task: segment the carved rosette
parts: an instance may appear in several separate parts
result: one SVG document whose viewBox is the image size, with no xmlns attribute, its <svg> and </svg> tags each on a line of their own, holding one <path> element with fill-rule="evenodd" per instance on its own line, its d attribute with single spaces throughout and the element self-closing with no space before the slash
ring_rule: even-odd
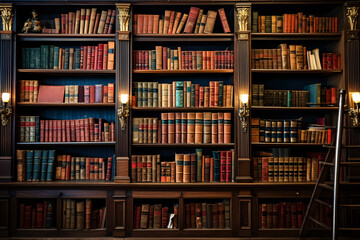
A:
<svg viewBox="0 0 360 240">
<path fill-rule="evenodd" d="M 12 27 L 13 19 L 14 15 L 12 9 L 12 4 L 5 4 L 1 5 L 0 3 L 0 9 L 2 21 L 2 26 L 3 24 L 2 30 L 5 31 L 12 31 Z"/>
<path fill-rule="evenodd" d="M 239 31 L 247 31 L 248 29 L 248 21 L 250 13 L 250 8 L 248 7 L 237 7 L 237 18 L 239 27 Z"/>
<path fill-rule="evenodd" d="M 130 9 L 130 4 L 116 4 L 118 11 L 119 23 L 120 31 L 123 32 L 129 31 L 129 21 L 130 17 L 129 13 Z"/>
<path fill-rule="evenodd" d="M 359 7 L 357 6 L 350 6 L 352 7 L 347 7 L 347 16 L 350 27 L 350 30 L 356 30 L 357 28 L 358 15 Z"/>
</svg>

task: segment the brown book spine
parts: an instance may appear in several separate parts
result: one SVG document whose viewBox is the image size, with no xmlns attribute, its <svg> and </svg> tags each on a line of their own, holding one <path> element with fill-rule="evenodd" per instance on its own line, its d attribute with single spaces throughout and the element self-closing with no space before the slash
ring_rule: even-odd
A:
<svg viewBox="0 0 360 240">
<path fill-rule="evenodd" d="M 200 10 L 199 8 L 195 7 L 191 7 L 186 24 L 185 23 L 184 33 L 192 33 L 194 29 L 195 24 L 198 14 Z"/>
</svg>

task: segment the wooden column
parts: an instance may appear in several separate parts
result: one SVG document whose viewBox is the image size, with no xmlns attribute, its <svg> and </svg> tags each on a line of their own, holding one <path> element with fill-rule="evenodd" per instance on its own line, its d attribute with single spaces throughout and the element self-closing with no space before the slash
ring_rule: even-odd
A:
<svg viewBox="0 0 360 240">
<path fill-rule="evenodd" d="M 13 45 L 13 33 L 12 29 L 13 17 L 13 8 L 12 4 L 0 3 L 0 10 L 2 21 L 2 27 L 0 33 L 0 97 L 2 92 L 6 92 L 10 93 L 10 100 L 8 106 L 14 107 L 15 99 L 15 91 L 13 91 L 14 76 L 13 71 L 14 58 Z M 0 181 L 10 181 L 12 177 L 11 164 L 12 154 L 13 130 L 14 122 L 14 118 L 11 116 L 6 126 L 2 126 L 0 123 Z"/>
<path fill-rule="evenodd" d="M 247 118 L 247 129 L 245 132 L 237 112 L 240 107 L 239 97 L 243 94 L 249 94 L 249 104 L 250 102 L 250 60 L 251 38 L 249 28 L 250 30 L 250 13 L 251 11 L 250 4 L 246 3 L 236 4 L 236 13 L 237 21 L 235 21 L 235 42 L 234 46 L 235 60 L 234 97 L 235 117 L 234 115 L 235 127 L 235 143 L 237 147 L 237 164 L 235 164 L 237 173 L 236 182 L 251 182 L 252 180 L 250 172 L 251 167 L 250 156 L 250 118 Z"/>
<path fill-rule="evenodd" d="M 110 214 L 112 215 L 112 219 L 113 227 L 112 225 L 113 232 L 113 236 L 116 237 L 123 237 L 125 236 L 125 232 L 126 212 L 126 192 L 124 191 L 115 191 L 113 195 L 112 196 L 113 201 L 112 206 L 112 210 Z"/>
<path fill-rule="evenodd" d="M 9 222 L 8 223 L 9 217 L 9 208 L 10 210 L 9 203 L 9 195 L 8 191 L 0 191 L 0 211 L 1 215 L 0 222 L 0 237 L 6 237 L 8 236 L 8 232 Z"/>
<path fill-rule="evenodd" d="M 117 24 L 116 45 L 116 89 L 117 97 L 115 114 L 117 115 L 117 111 L 121 104 L 119 98 L 122 94 L 128 94 L 129 98 L 129 107 L 131 103 L 130 78 L 131 65 L 130 62 L 131 45 L 129 28 L 130 8 L 130 4 L 126 3 L 122 3 L 120 4 L 116 4 L 119 24 Z M 121 129 L 119 120 L 116 120 L 116 144 L 115 148 L 116 162 L 116 175 L 114 178 L 114 182 L 130 182 L 129 171 L 129 155 L 130 141 L 131 125 L 128 120 L 128 117 L 124 130 Z"/>
</svg>

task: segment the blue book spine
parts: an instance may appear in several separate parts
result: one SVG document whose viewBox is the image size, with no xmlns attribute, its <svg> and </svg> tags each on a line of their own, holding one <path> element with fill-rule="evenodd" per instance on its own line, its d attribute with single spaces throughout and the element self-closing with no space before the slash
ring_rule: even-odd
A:
<svg viewBox="0 0 360 240">
<path fill-rule="evenodd" d="M 59 69 L 59 47 L 55 46 L 54 49 L 54 53 L 53 58 L 54 56 L 53 62 L 54 60 L 54 65 L 53 69 Z"/>
<path fill-rule="evenodd" d="M 32 181 L 32 176 L 33 162 L 34 152 L 31 150 L 27 150 L 26 153 L 26 181 Z"/>
<path fill-rule="evenodd" d="M 49 54 L 48 58 L 49 60 L 49 64 L 48 69 L 53 69 L 54 67 L 54 47 L 56 46 L 51 45 L 49 48 Z"/>
<path fill-rule="evenodd" d="M 45 181 L 46 174 L 48 161 L 48 150 L 44 150 L 42 151 L 41 166 L 41 170 L 40 181 Z"/>
<path fill-rule="evenodd" d="M 49 46 L 47 45 L 41 45 L 40 50 L 40 68 L 43 69 L 48 69 L 49 67 Z"/>
<path fill-rule="evenodd" d="M 33 175 L 32 180 L 35 181 L 39 181 L 40 177 L 40 173 L 41 159 L 41 155 L 42 151 L 40 150 L 34 150 L 34 154 L 33 171 Z"/>
<path fill-rule="evenodd" d="M 65 51 L 65 58 L 64 65 L 64 69 L 69 69 L 69 48 L 66 48 Z"/>
<path fill-rule="evenodd" d="M 75 69 L 80 69 L 80 56 L 81 52 L 80 48 L 76 48 L 75 51 Z"/>
<path fill-rule="evenodd" d="M 35 69 L 35 48 L 30 48 L 29 51 L 29 69 Z"/>
<path fill-rule="evenodd" d="M 34 54 L 35 58 L 34 56 L 35 64 L 35 69 L 40 69 L 41 67 L 41 53 L 40 48 L 34 48 Z"/>
<path fill-rule="evenodd" d="M 40 118 L 39 116 L 35 116 L 35 142 L 40 142 Z"/>
<path fill-rule="evenodd" d="M 21 63 L 22 63 L 21 66 L 23 69 L 26 69 L 26 48 L 22 48 L 21 51 L 21 58 L 22 56 Z"/>
<path fill-rule="evenodd" d="M 219 182 L 220 180 L 220 155 L 219 151 L 213 151 L 212 154 L 213 154 L 214 162 L 214 182 Z"/>
<path fill-rule="evenodd" d="M 177 81 L 176 84 L 176 88 L 175 92 L 176 100 L 175 106 L 178 107 L 184 107 L 184 82 L 182 81 Z"/>
<path fill-rule="evenodd" d="M 54 160 L 55 156 L 55 150 L 49 150 L 48 156 L 48 160 L 46 176 L 46 181 L 52 181 L 53 171 L 53 167 L 55 159 Z"/>
</svg>

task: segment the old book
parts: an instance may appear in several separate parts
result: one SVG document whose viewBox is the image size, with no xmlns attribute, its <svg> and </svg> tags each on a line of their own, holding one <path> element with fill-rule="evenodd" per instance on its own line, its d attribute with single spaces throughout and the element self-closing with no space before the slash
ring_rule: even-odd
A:
<svg viewBox="0 0 360 240">
<path fill-rule="evenodd" d="M 170 21 L 170 17 L 172 13 L 172 11 L 170 10 L 165 10 L 164 19 L 164 24 L 162 33 L 165 34 L 167 34 L 169 29 Z"/>
<path fill-rule="evenodd" d="M 202 17 L 203 13 L 203 9 L 200 9 L 198 14 L 195 27 L 194 32 L 195 34 L 199 33 L 199 30 Z"/>
<path fill-rule="evenodd" d="M 171 32 L 171 34 L 175 34 L 179 25 L 181 18 L 182 13 L 181 12 L 177 12 L 175 18 L 173 26 Z"/>
<path fill-rule="evenodd" d="M 99 25 L 97 30 L 97 34 L 102 34 L 104 32 L 105 24 L 107 16 L 107 11 L 104 11 L 104 9 L 101 13 L 101 15 Z"/>
<path fill-rule="evenodd" d="M 148 227 L 149 210 L 149 204 L 142 204 L 141 209 L 140 225 L 141 226 L 139 227 L 144 229 Z"/>
<path fill-rule="evenodd" d="M 192 33 L 194 29 L 195 24 L 198 14 L 200 10 L 199 8 L 195 7 L 191 7 L 186 24 L 185 23 L 184 33 Z"/>
<path fill-rule="evenodd" d="M 190 182 L 191 172 L 190 173 L 191 169 L 191 159 L 190 154 L 184 154 L 183 157 L 183 182 L 188 183 Z"/>
<path fill-rule="evenodd" d="M 218 9 L 219 14 L 222 26 L 224 33 L 229 33 L 231 32 L 228 22 L 224 8 L 219 8 L 221 9 Z"/>
<path fill-rule="evenodd" d="M 44 85 L 40 85 L 38 98 L 38 102 L 46 103 L 49 102 L 58 103 L 62 103 L 64 99 L 64 90 L 65 90 L 64 86 L 56 86 Z"/>
<path fill-rule="evenodd" d="M 204 33 L 211 34 L 209 33 L 213 33 L 213 31 L 217 15 L 217 12 L 216 11 L 208 10 L 206 24 L 205 23 Z"/>
<path fill-rule="evenodd" d="M 176 34 L 179 34 L 182 30 L 184 26 L 186 21 L 187 21 L 188 16 L 189 15 L 184 13 L 182 17 L 178 27 L 176 31 Z"/>
<path fill-rule="evenodd" d="M 189 113 L 187 113 L 187 143 L 195 143 L 195 113 L 191 112 Z"/>
</svg>

